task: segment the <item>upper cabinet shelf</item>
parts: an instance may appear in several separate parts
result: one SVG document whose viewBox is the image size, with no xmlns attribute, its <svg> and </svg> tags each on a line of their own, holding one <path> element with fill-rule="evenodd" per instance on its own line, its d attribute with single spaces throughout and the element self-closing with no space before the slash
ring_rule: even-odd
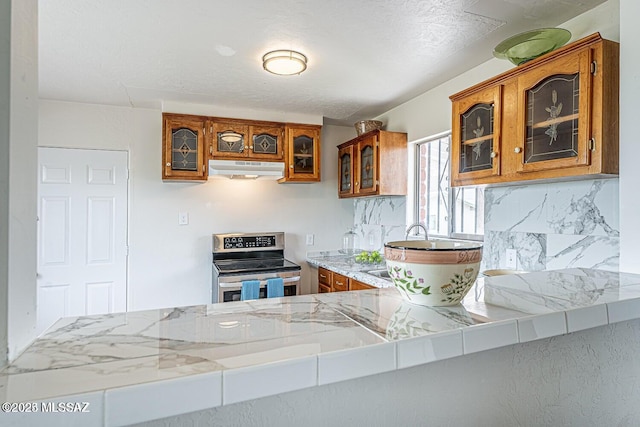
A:
<svg viewBox="0 0 640 427">
<path fill-rule="evenodd" d="M 541 179 L 614 175 L 618 174 L 619 43 L 602 39 L 597 33 L 577 41 L 451 96 L 452 115 L 451 184 L 456 186 L 503 183 Z"/>
<path fill-rule="evenodd" d="M 407 134 L 403 133 L 378 130 L 374 130 L 359 136 L 338 146 L 338 166 L 339 170 L 338 189 L 339 198 L 390 195 L 406 195 L 407 189 Z"/>
</svg>

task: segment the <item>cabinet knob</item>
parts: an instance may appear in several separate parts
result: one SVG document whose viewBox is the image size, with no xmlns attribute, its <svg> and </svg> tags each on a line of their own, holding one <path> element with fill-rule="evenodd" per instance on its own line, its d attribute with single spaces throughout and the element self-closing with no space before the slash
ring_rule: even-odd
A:
<svg viewBox="0 0 640 427">
<path fill-rule="evenodd" d="M 169 162 L 167 162 L 166 165 L 167 167 L 171 167 L 171 163 Z"/>
<path fill-rule="evenodd" d="M 515 147 L 514 150 L 515 153 L 521 153 L 522 149 L 519 147 Z"/>
<path fill-rule="evenodd" d="M 495 152 L 491 152 L 490 155 L 491 158 L 496 158 L 498 154 L 498 153 Z"/>
</svg>

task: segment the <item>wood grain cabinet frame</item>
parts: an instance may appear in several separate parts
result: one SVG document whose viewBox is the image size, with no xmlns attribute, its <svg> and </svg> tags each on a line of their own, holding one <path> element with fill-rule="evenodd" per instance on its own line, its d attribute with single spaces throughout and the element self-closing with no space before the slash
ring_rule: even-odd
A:
<svg viewBox="0 0 640 427">
<path fill-rule="evenodd" d="M 339 198 L 391 195 L 406 195 L 407 189 L 407 155 L 407 133 L 374 130 L 359 136 L 338 146 L 338 194 Z"/>
<path fill-rule="evenodd" d="M 619 43 L 603 39 L 595 33 L 451 96 L 452 116 L 451 185 L 456 186 L 515 182 L 521 181 L 613 176 L 618 175 L 619 137 Z"/>
<path fill-rule="evenodd" d="M 206 117 L 177 114 L 164 113 L 162 119 L 162 179 L 168 181 L 206 181 L 208 176 L 207 164 L 208 156 L 206 150 Z"/>
<path fill-rule="evenodd" d="M 285 176 L 278 182 L 285 183 L 298 183 L 319 182 L 321 179 L 321 126 L 291 123 L 287 123 L 285 127 L 285 138 L 286 142 L 285 159 Z"/>
<path fill-rule="evenodd" d="M 213 159 L 270 162 L 285 162 L 285 173 L 278 183 L 295 182 L 320 182 L 320 138 L 322 126 L 318 125 L 275 122 L 169 113 L 163 113 L 162 166 L 162 179 L 166 181 L 206 181 L 208 177 L 208 160 Z"/>
</svg>

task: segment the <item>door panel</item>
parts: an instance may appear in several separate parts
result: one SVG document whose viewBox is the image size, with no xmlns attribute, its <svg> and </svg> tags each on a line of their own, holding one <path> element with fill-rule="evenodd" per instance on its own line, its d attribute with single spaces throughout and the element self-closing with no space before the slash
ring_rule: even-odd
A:
<svg viewBox="0 0 640 427">
<path fill-rule="evenodd" d="M 68 149 L 58 148 L 39 148 L 38 215 L 38 333 L 42 332 L 60 317 L 126 311 L 127 231 L 128 188 L 127 177 L 127 153 L 115 151 Z"/>
<path fill-rule="evenodd" d="M 44 266 L 57 265 L 69 265 L 69 226 L 68 222 L 69 214 L 69 197 L 41 197 L 40 202 L 41 206 L 40 211 L 40 232 L 38 245 L 39 251 L 40 264 Z"/>
</svg>

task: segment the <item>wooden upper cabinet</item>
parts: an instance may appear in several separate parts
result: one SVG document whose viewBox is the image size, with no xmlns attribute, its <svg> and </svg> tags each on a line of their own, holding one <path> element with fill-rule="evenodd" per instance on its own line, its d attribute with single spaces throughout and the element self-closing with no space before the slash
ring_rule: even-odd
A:
<svg viewBox="0 0 640 427">
<path fill-rule="evenodd" d="M 518 112 L 518 141 L 522 143 L 514 148 L 514 153 L 519 155 L 518 172 L 527 172 L 589 165 L 591 157 L 588 142 L 591 137 L 591 100 L 593 95 L 591 65 L 593 61 L 592 48 L 583 48 L 569 55 L 559 58 L 550 66 L 540 67 L 518 77 L 518 105 L 522 106 Z"/>
<path fill-rule="evenodd" d="M 602 38 L 596 33 L 526 63 L 452 96 L 452 122 L 451 181 L 453 186 L 485 184 L 541 179 L 552 179 L 583 176 L 614 175 L 618 173 L 619 57 L 619 44 Z M 493 138 L 482 142 L 482 134 L 486 136 L 489 129 Z M 494 118 L 491 126 L 486 123 L 489 117 Z M 494 145 L 490 151 L 488 141 Z"/>
<path fill-rule="evenodd" d="M 362 196 L 376 195 L 378 191 L 379 179 L 378 169 L 379 165 L 378 157 L 379 135 L 371 134 L 371 135 L 359 141 L 355 149 L 355 157 L 354 161 L 355 169 L 355 195 Z"/>
<path fill-rule="evenodd" d="M 249 154 L 253 159 L 276 160 L 283 160 L 284 156 L 284 125 L 251 125 L 249 128 Z"/>
<path fill-rule="evenodd" d="M 210 120 L 212 137 L 210 152 L 212 158 L 223 159 L 278 161 L 282 161 L 284 157 L 284 124 L 267 123 L 236 119 L 232 120 L 214 119 Z"/>
<path fill-rule="evenodd" d="M 212 144 L 211 155 L 215 158 L 246 158 L 249 154 L 249 126 L 241 123 L 220 121 L 214 121 L 212 124 Z"/>
<path fill-rule="evenodd" d="M 452 142 L 451 153 L 452 159 L 458 160 L 452 162 L 452 183 L 457 184 L 462 184 L 466 181 L 487 177 L 498 176 L 500 172 L 502 93 L 502 84 L 471 94 L 464 98 L 453 102 L 453 119 L 457 121 L 452 131 Z"/>
<path fill-rule="evenodd" d="M 206 119 L 202 117 L 167 113 L 163 113 L 162 166 L 162 180 L 206 181 L 208 176 L 207 164 L 208 156 L 205 151 Z"/>
<path fill-rule="evenodd" d="M 340 198 L 385 195 L 406 195 L 407 187 L 407 137 L 406 133 L 375 130 L 359 136 L 338 146 L 338 164 L 339 168 L 338 187 L 338 194 Z"/>
<path fill-rule="evenodd" d="M 277 182 L 320 182 L 320 161 L 321 125 L 283 123 L 240 119 L 210 117 L 168 113 L 163 113 L 163 149 L 162 153 L 163 171 L 162 176 L 164 180 L 191 180 L 206 181 L 208 177 L 208 159 L 247 160 L 285 163 L 284 177 Z"/>
<path fill-rule="evenodd" d="M 285 158 L 285 176 L 278 182 L 317 182 L 321 180 L 320 171 L 321 125 L 285 124 L 286 153 Z"/>
</svg>

